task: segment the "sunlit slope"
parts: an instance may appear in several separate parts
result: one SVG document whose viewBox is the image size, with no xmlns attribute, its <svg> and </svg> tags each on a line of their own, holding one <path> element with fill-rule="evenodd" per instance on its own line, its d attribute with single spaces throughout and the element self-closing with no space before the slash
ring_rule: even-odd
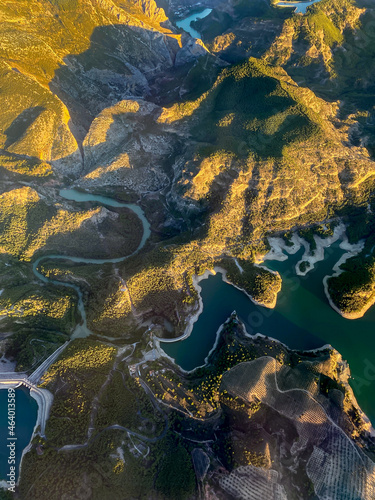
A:
<svg viewBox="0 0 375 500">
<path fill-rule="evenodd" d="M 246 62 L 223 70 L 210 89 L 194 100 L 188 100 L 163 108 L 140 99 L 122 101 L 105 109 L 95 118 L 83 142 L 85 164 L 79 185 L 92 189 L 102 185 L 123 186 L 130 192 L 141 194 L 168 188 L 169 208 L 174 207 L 187 224 L 197 225 L 196 213 L 205 213 L 210 221 L 208 228 L 211 255 L 221 254 L 225 250 L 241 254 L 241 245 L 259 243 L 266 231 L 292 228 L 298 224 L 323 220 L 327 215 L 327 210 L 333 210 L 346 203 L 350 192 L 351 202 L 360 203 L 369 195 L 365 192 L 374 175 L 374 166 L 365 148 L 351 146 L 348 139 L 348 126 L 337 119 L 338 103 L 329 103 L 319 98 L 311 90 L 298 86 L 281 67 L 273 67 L 258 59 L 252 58 Z"/>
<path fill-rule="evenodd" d="M 220 6 L 216 13 L 200 21 L 200 28 L 203 33 L 204 41 L 211 51 L 230 62 L 241 61 L 250 56 L 261 57 L 271 64 L 283 66 L 290 76 L 302 86 L 307 86 L 324 99 L 333 100 L 342 99 L 341 115 L 346 117 L 353 114 L 360 126 L 353 127 L 351 138 L 365 143 L 373 154 L 375 141 L 372 129 L 374 98 L 373 76 L 375 71 L 374 60 L 375 45 L 374 40 L 375 12 L 374 3 L 368 0 L 322 0 L 308 7 L 305 14 L 293 14 L 292 9 L 276 8 L 261 12 L 239 11 L 237 2 L 233 2 L 233 11 L 230 17 Z M 211 32 L 212 25 L 217 27 L 216 32 Z"/>
<path fill-rule="evenodd" d="M 375 302 L 375 259 L 373 253 L 368 254 L 364 252 L 358 256 L 350 259 L 341 267 L 343 273 L 336 277 L 332 277 L 328 279 L 328 291 L 333 302 L 340 311 L 343 316 L 349 319 L 356 319 L 362 317 L 366 312 Z"/>
<path fill-rule="evenodd" d="M 342 414 L 338 419 L 338 410 L 319 393 L 319 386 L 324 380 L 325 365 L 303 363 L 294 369 L 282 364 L 270 357 L 262 357 L 252 361 L 238 364 L 223 376 L 222 388 L 230 394 L 248 402 L 256 402 L 265 405 L 266 412 L 276 413 L 275 418 L 286 417 L 285 421 L 297 431 L 298 440 L 303 442 L 304 467 L 309 478 L 313 483 L 315 492 L 319 497 L 334 498 L 370 498 L 374 490 L 375 469 L 373 463 L 350 438 L 350 432 L 352 425 L 344 412 L 350 413 L 350 395 L 347 382 L 343 375 L 336 383 L 344 394 L 340 394 Z M 298 463 L 300 450 L 295 455 L 295 462 Z M 341 428 L 331 416 L 333 414 L 340 424 Z M 267 418 L 263 418 L 263 422 L 267 422 Z M 319 374 L 318 368 L 324 374 Z"/>
<path fill-rule="evenodd" d="M 372 52 L 371 44 L 373 23 L 373 5 L 366 0 L 321 0 L 316 3 L 308 6 L 304 15 L 300 13 L 295 14 L 292 9 L 278 8 L 274 6 L 267 9 L 266 2 L 262 2 L 263 9 L 254 10 L 251 3 L 248 9 L 241 9 L 238 2 L 233 2 L 233 9 L 230 13 L 222 14 L 220 6 L 211 16 L 199 21 L 205 41 L 211 50 L 231 62 L 245 58 L 250 55 L 263 56 L 274 64 L 286 66 L 293 74 L 305 78 L 308 83 L 321 81 L 326 77 L 331 77 L 348 75 L 361 59 L 369 57 Z M 342 65 L 342 57 L 349 49 L 352 61 L 347 57 L 346 64 Z M 331 86 L 325 79 L 322 83 L 322 88 Z M 366 67 L 363 72 L 368 73 L 370 68 Z M 216 26 L 216 32 L 212 30 L 212 26 Z"/>
<path fill-rule="evenodd" d="M 92 120 L 103 108 L 125 97 L 144 96 L 150 92 L 149 80 L 162 69 L 173 66 L 176 54 L 180 49 L 182 36 L 174 34 L 163 10 L 157 8 L 155 2 L 131 2 L 83 0 L 69 1 L 23 1 L 17 2 L 6 0 L 0 4 L 0 97 L 3 110 L 0 119 L 0 165 L 11 180 L 17 173 L 27 178 L 47 175 L 45 169 L 39 167 L 41 162 L 48 162 L 57 175 L 65 177 L 77 177 L 82 168 L 82 160 L 79 148 Z M 27 165 L 19 165 L 20 157 Z"/>
<path fill-rule="evenodd" d="M 51 187 L 39 193 L 33 188 L 26 186 L 0 193 L 0 287 L 1 291 L 0 314 L 2 321 L 0 327 L 0 337 L 12 335 L 12 342 L 6 342 L 6 353 L 17 361 L 19 369 L 29 368 L 46 354 L 39 342 L 47 342 L 51 349 L 63 340 L 50 332 L 62 332 L 66 335 L 70 334 L 80 317 L 77 313 L 77 295 L 76 291 L 56 283 L 44 283 L 35 276 L 31 262 L 44 255 L 53 254 L 102 259 L 127 256 L 136 251 L 140 244 L 143 232 L 142 223 L 135 213 L 126 208 L 110 210 L 104 207 L 88 204 L 83 207 L 77 207 L 63 200 L 58 201 L 57 194 Z M 96 302 L 93 308 L 104 321 L 110 322 L 113 311 L 111 297 L 103 297 L 99 293 L 99 299 L 103 312 L 99 312 Z M 112 289 L 114 280 L 118 284 L 119 280 L 112 277 L 112 271 L 104 278 L 98 276 L 94 284 L 110 282 Z M 49 278 L 64 281 L 65 276 L 51 276 L 46 273 Z M 102 285 L 101 294 L 106 289 Z"/>
<path fill-rule="evenodd" d="M 375 11 L 374 4 L 365 0 L 324 0 L 311 7 L 305 21 L 295 24 L 294 35 L 289 33 L 289 42 L 293 48 L 287 57 L 283 57 L 282 51 L 271 49 L 269 55 L 272 62 L 281 63 L 292 77 L 302 84 L 307 85 L 326 99 L 339 99 L 342 103 L 339 115 L 352 123 L 350 139 L 354 144 L 364 144 L 369 150 L 370 154 L 374 157 L 375 145 L 375 135 L 373 129 L 373 111 L 375 103 L 375 88 L 374 84 L 375 62 Z"/>
<path fill-rule="evenodd" d="M 374 71 L 373 55 L 374 51 L 373 41 L 374 9 L 363 0 L 322 0 L 308 8 L 305 16 L 295 15 L 285 21 L 280 35 L 276 37 L 274 42 L 266 53 L 265 58 L 274 64 L 283 65 L 293 77 L 297 78 L 308 85 L 312 85 L 324 94 L 338 94 L 345 89 L 353 91 L 352 85 L 363 90 L 370 84 L 369 77 Z"/>
<path fill-rule="evenodd" d="M 274 8 L 270 11 L 256 14 L 241 12 L 235 9 L 229 23 L 222 22 L 216 37 L 210 34 L 209 28 L 215 22 L 207 18 L 199 22 L 208 30 L 204 40 L 211 51 L 229 61 L 234 62 L 245 59 L 250 55 L 263 58 L 269 63 L 282 66 L 299 85 L 308 87 L 326 100 L 342 100 L 341 116 L 351 118 L 354 125 L 350 139 L 357 144 L 365 144 L 373 155 L 375 142 L 375 137 L 372 129 L 374 98 L 374 40 L 375 12 L 374 3 L 368 0 L 322 0 L 308 7 L 305 14 L 294 14 L 291 9 Z"/>
<path fill-rule="evenodd" d="M 346 127 L 336 128 L 337 105 L 327 103 L 305 88 L 301 88 L 280 68 L 274 68 L 256 59 L 251 60 L 223 71 L 210 91 L 195 101 L 176 105 L 163 111 L 158 121 L 175 126 L 188 127 L 192 142 L 183 165 L 179 165 L 180 178 L 176 182 L 174 191 L 177 203 L 200 210 L 209 209 L 207 249 L 212 253 L 219 254 L 224 250 L 248 257 L 245 248 L 260 242 L 266 231 L 290 228 L 295 225 L 324 219 L 329 211 L 343 204 L 349 194 L 361 198 L 363 184 L 370 181 L 375 172 L 373 163 L 369 160 L 367 150 L 348 146 Z"/>
<path fill-rule="evenodd" d="M 177 103 L 169 107 L 162 107 L 142 99 L 125 99 L 104 109 L 93 121 L 82 143 L 85 163 L 78 185 L 92 191 L 106 189 L 144 198 L 146 216 L 162 230 L 169 225 L 175 235 L 190 229 L 190 235 L 170 241 L 146 256 L 145 252 L 119 268 L 127 287 L 115 280 L 117 284 L 108 288 L 109 303 L 102 297 L 97 300 L 104 312 L 111 303 L 114 317 L 98 316 L 90 304 L 88 313 L 94 329 L 108 321 L 120 324 L 142 317 L 165 318 L 180 332 L 184 329 L 186 318 L 197 305 L 192 276 L 219 265 L 228 271 L 228 278 L 242 287 L 259 302 L 269 305 L 274 303 L 279 288 L 275 276 L 259 276 L 260 288 L 256 288 L 254 278 L 257 274 L 250 265 L 249 278 L 241 277 L 232 257 L 243 259 L 242 264 L 246 272 L 246 260 L 255 261 L 265 250 L 265 236 L 272 231 L 286 231 L 301 225 L 325 221 L 338 215 L 345 205 L 359 205 L 367 202 L 375 171 L 366 149 L 352 146 L 348 143 L 348 128 L 337 118 L 338 104 L 325 102 L 308 89 L 298 86 L 282 68 L 271 66 L 257 59 L 252 58 L 244 63 L 224 69 L 211 88 L 196 99 Z"/>
<path fill-rule="evenodd" d="M 177 152 L 179 139 L 164 126 L 156 122 L 162 110 L 160 107 L 139 98 L 138 100 L 123 100 L 104 110 L 95 118 L 83 142 L 83 149 L 85 157 L 84 171 L 80 180 L 80 185 L 90 189 L 104 185 L 119 186 L 131 193 L 142 193 L 156 191 L 169 185 L 173 160 Z"/>
<path fill-rule="evenodd" d="M 375 170 L 366 149 L 349 145 L 347 126 L 337 119 L 338 104 L 325 102 L 308 89 L 298 86 L 281 67 L 273 67 L 253 57 L 246 62 L 223 70 L 211 88 L 195 100 L 180 102 L 165 108 L 139 100 L 125 100 L 103 110 L 93 122 L 83 144 L 86 159 L 84 175 L 79 184 L 92 190 L 104 185 L 115 188 L 122 187 L 150 197 L 146 214 L 154 221 L 156 205 L 161 220 L 179 224 L 182 230 L 191 229 L 189 236 L 179 236 L 147 255 L 137 256 L 118 268 L 128 287 L 115 299 L 120 303 L 128 292 L 133 308 L 126 307 L 126 316 L 152 317 L 154 323 L 167 319 L 180 333 L 185 328 L 185 320 L 198 303 L 191 277 L 219 265 L 228 271 L 228 279 L 244 289 L 259 302 L 270 305 L 276 300 L 278 289 L 277 277 L 256 273 L 250 264 L 248 280 L 246 260 L 253 261 L 266 252 L 265 237 L 269 232 L 289 229 L 335 218 L 344 208 L 368 203 Z M 237 257 L 246 271 L 241 276 L 232 258 Z M 160 205 L 152 204 L 154 192 L 161 192 Z M 261 285 L 259 289 L 255 286 L 257 279 Z"/>
<path fill-rule="evenodd" d="M 142 234 L 142 224 L 136 215 L 126 209 L 118 213 L 102 207 L 96 207 L 85 210 L 74 210 L 70 205 L 54 204 L 48 201 L 30 186 L 5 192 L 0 197 L 0 253 L 27 261 L 33 260 L 37 254 L 41 252 L 53 251 L 70 255 L 76 255 L 85 257 L 102 258 L 127 255 L 135 251 L 139 245 Z"/>
<path fill-rule="evenodd" d="M 5 0 L 0 7 L 1 33 L 2 44 L 0 55 L 14 67 L 27 74 L 34 77 L 42 84 L 49 84 L 55 76 L 56 70 L 63 66 L 69 66 L 68 62 L 74 63 L 74 56 L 82 55 L 81 62 L 82 66 L 81 70 L 110 70 L 114 73 L 125 74 L 127 62 L 136 62 L 136 66 L 146 63 L 149 56 L 149 66 L 155 69 L 160 62 L 171 58 L 178 45 L 179 36 L 173 33 L 166 17 L 153 1 L 139 3 L 128 1 L 123 2 L 108 0 L 44 0 L 40 1 L 30 0 L 17 2 Z M 161 33 L 166 35 L 165 50 L 157 55 L 153 51 L 153 39 L 160 38 Z M 143 38 L 147 35 L 150 43 L 148 47 L 144 47 Z M 64 58 L 72 56 L 70 61 Z M 128 72 L 133 73 L 129 67 Z M 161 26 L 161 21 L 166 27 Z"/>
<path fill-rule="evenodd" d="M 3 107 L 0 119 L 0 165 L 7 176 L 10 172 L 17 174 L 22 178 L 51 177 L 54 171 L 58 174 L 72 176 L 77 175 L 81 169 L 81 156 L 78 150 L 78 145 L 69 127 L 70 115 L 64 104 L 45 87 L 40 85 L 36 80 L 10 68 L 8 64 L 0 62 L 1 99 Z"/>
</svg>

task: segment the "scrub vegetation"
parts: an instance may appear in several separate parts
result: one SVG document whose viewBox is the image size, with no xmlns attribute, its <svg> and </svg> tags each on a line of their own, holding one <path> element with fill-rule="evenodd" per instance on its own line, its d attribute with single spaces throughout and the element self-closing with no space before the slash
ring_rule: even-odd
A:
<svg viewBox="0 0 375 500">
<path fill-rule="evenodd" d="M 341 266 L 342 272 L 339 276 L 328 279 L 328 291 L 334 303 L 342 312 L 344 316 L 351 318 L 361 317 L 375 301 L 375 259 L 372 255 L 368 256 L 361 255 L 350 259 Z"/>
<path fill-rule="evenodd" d="M 0 7 L 0 84 L 3 107 L 0 122 L 0 325 L 3 352 L 22 370 L 30 372 L 71 335 L 80 320 L 77 292 L 63 283 L 79 287 L 92 337 L 72 340 L 44 375 L 40 385 L 53 393 L 54 399 L 44 438 L 38 434 L 24 459 L 18 495 L 22 500 L 149 498 L 168 500 L 211 496 L 241 496 L 248 486 L 267 483 L 284 498 L 313 498 L 332 494 L 365 498 L 375 472 L 370 458 L 375 452 L 366 422 L 351 395 L 348 366 L 333 348 L 305 353 L 293 351 L 269 338 L 247 337 L 237 317 L 229 318 L 206 365 L 188 374 L 149 348 L 155 337 L 180 337 L 199 308 L 196 278 L 222 268 L 227 280 L 266 308 L 274 307 L 281 284 L 280 276 L 256 265 L 269 249 L 267 236 L 280 235 L 291 245 L 291 233 L 304 238 L 315 252 L 316 238 L 332 236 L 336 223 L 345 222 L 350 243 L 365 239 L 363 252 L 342 266 L 343 273 L 328 280 L 328 290 L 335 305 L 348 317 L 358 317 L 375 301 L 374 224 L 374 33 L 375 10 L 370 0 L 320 0 L 301 15 L 262 0 L 217 2 L 211 14 L 194 25 L 203 33 L 203 43 L 177 31 L 164 12 L 176 9 L 175 3 L 150 0 L 2 0 Z M 152 233 L 138 252 L 143 232 L 141 219 L 130 210 L 99 203 L 68 201 L 59 195 L 60 188 L 73 188 L 135 203 L 145 211 Z M 129 258 L 120 262 L 98 264 L 53 258 L 52 254 L 93 259 Z M 42 282 L 31 266 L 41 257 L 37 269 L 48 281 Z"/>
<path fill-rule="evenodd" d="M 48 490 L 50 500 L 59 500 L 63 490 L 72 498 L 80 498 L 84 495 L 91 495 L 95 498 L 109 500 L 115 496 L 128 499 L 152 495 L 156 497 L 185 499 L 194 494 L 196 486 L 190 451 L 175 434 L 170 434 L 156 444 L 150 445 L 149 454 L 144 458 L 131 451 L 134 447 L 129 437 L 123 431 L 109 430 L 99 436 L 89 444 L 87 448 L 65 452 L 59 452 L 45 443 L 43 455 L 38 455 L 34 449 L 24 458 L 22 479 L 20 486 L 21 495 L 32 500 L 40 498 L 39 491 Z M 143 443 L 137 442 L 140 448 L 144 447 Z"/>
<path fill-rule="evenodd" d="M 134 252 L 139 245 L 142 235 L 142 225 L 138 217 L 131 210 L 123 209 L 118 213 L 101 208 L 97 208 L 81 211 L 68 210 L 46 203 L 35 190 L 29 187 L 24 187 L 3 193 L 0 197 L 1 214 L 0 219 L 0 251 L 26 261 L 32 260 L 38 252 L 57 251 L 61 249 L 67 254 L 100 258 L 111 256 L 123 256 Z"/>
<path fill-rule="evenodd" d="M 140 384 L 128 374 L 128 370 L 126 366 L 119 366 L 113 374 L 100 399 L 99 404 L 100 405 L 95 424 L 97 431 L 114 424 L 117 424 L 140 433 L 153 436 L 161 433 L 165 422 L 161 413 L 156 411 L 152 405 L 149 398 L 144 391 Z"/>
<path fill-rule="evenodd" d="M 90 416 L 94 397 L 97 395 L 113 365 L 116 352 L 115 348 L 101 343 L 85 339 L 79 339 L 71 342 L 56 362 L 52 364 L 41 380 L 40 386 L 47 388 L 55 394 L 54 400 L 47 424 L 46 432 L 47 438 L 57 446 L 62 446 L 66 444 L 80 444 L 86 441 Z"/>
</svg>

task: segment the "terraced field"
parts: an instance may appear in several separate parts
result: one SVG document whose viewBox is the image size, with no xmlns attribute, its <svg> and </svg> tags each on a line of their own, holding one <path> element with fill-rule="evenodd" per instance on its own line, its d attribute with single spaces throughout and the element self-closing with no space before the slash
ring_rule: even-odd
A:
<svg viewBox="0 0 375 500">
<path fill-rule="evenodd" d="M 315 492 L 319 497 L 339 500 L 361 498 L 371 498 L 375 493 L 375 465 L 332 419 L 327 411 L 319 400 L 316 379 L 320 380 L 313 371 L 303 377 L 295 378 L 292 373 L 293 369 L 279 363 L 273 358 L 262 357 L 253 361 L 240 363 L 223 376 L 222 385 L 223 389 L 249 403 L 259 401 L 289 419 L 298 432 L 298 438 L 293 445 L 292 454 L 296 461 L 303 450 L 311 450 L 306 469 L 308 475 L 313 483 Z"/>
</svg>

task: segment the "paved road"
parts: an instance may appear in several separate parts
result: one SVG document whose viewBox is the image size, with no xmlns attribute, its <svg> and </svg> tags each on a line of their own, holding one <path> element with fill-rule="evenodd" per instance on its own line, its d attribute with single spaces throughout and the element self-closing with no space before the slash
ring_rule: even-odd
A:
<svg viewBox="0 0 375 500">
<path fill-rule="evenodd" d="M 65 349 L 69 343 L 69 341 L 67 341 L 62 345 L 43 362 L 28 378 L 32 383 L 37 384 L 40 380 L 43 375 L 62 352 Z"/>
</svg>

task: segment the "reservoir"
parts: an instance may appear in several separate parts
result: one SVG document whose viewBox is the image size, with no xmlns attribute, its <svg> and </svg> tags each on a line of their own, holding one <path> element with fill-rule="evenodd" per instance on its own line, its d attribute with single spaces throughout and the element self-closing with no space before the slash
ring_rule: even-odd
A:
<svg viewBox="0 0 375 500">
<path fill-rule="evenodd" d="M 315 3 L 319 2 L 321 0 L 309 0 L 311 1 L 291 2 L 281 2 L 277 3 L 277 6 L 284 7 L 295 7 L 295 13 L 301 13 L 305 14 L 307 8 Z"/>
<path fill-rule="evenodd" d="M 331 308 L 324 293 L 323 280 L 325 276 L 333 274 L 333 268 L 344 252 L 337 241 L 325 250 L 325 259 L 317 264 L 304 278 L 295 274 L 295 266 L 305 250 L 301 249 L 294 255 L 290 255 L 284 262 L 267 260 L 265 264 L 271 269 L 279 272 L 282 278 L 282 286 L 275 309 L 269 309 L 253 304 L 244 293 L 232 286 L 222 281 L 221 273 L 200 282 L 202 299 L 204 308 L 193 328 L 192 334 L 185 340 L 169 343 L 161 343 L 163 350 L 185 370 L 191 370 L 204 364 L 205 359 L 215 343 L 217 330 L 235 309 L 245 326 L 249 334 L 259 333 L 277 339 L 293 349 L 302 350 L 316 349 L 330 343 L 349 363 L 352 376 L 351 384 L 360 406 L 375 424 L 375 403 L 373 396 L 375 385 L 375 307 L 371 308 L 363 318 L 354 321 L 345 319 Z M 124 261 L 127 257 L 112 259 L 89 259 L 56 255 L 49 255 L 39 258 L 33 265 L 35 275 L 42 280 L 76 289 L 79 297 L 79 308 L 82 318 L 82 324 L 78 326 L 72 338 L 86 336 L 91 333 L 86 324 L 86 317 L 82 297 L 82 293 L 76 285 L 47 279 L 36 270 L 40 261 L 45 258 L 68 259 L 77 262 L 98 264 Z M 69 189 L 60 191 L 60 195 L 66 199 L 78 202 L 93 201 L 102 204 L 117 207 L 125 206 L 135 211 L 143 223 L 144 235 L 139 247 L 134 254 L 141 249 L 150 234 L 150 226 L 141 209 L 136 205 L 125 204 L 100 196 Z"/>
<path fill-rule="evenodd" d="M 192 333 L 187 339 L 172 343 L 161 343 L 161 348 L 185 370 L 191 370 L 203 364 L 206 357 L 214 344 L 218 328 L 234 310 L 245 324 L 249 334 L 259 333 L 277 339 L 293 349 L 308 350 L 321 347 L 326 344 L 330 344 L 341 353 L 342 357 L 349 362 L 352 376 L 351 384 L 359 404 L 368 417 L 375 423 L 375 402 L 373 396 L 375 388 L 375 307 L 371 308 L 362 319 L 354 320 L 346 320 L 331 308 L 325 295 L 322 281 L 325 276 L 333 273 L 332 268 L 344 252 L 336 242 L 325 253 L 325 260 L 315 264 L 315 268 L 304 277 L 295 274 L 295 264 L 302 258 L 303 248 L 283 262 L 275 261 L 265 261 L 268 268 L 278 271 L 282 278 L 282 286 L 275 309 L 269 309 L 253 304 L 246 295 L 234 287 L 222 281 L 222 275 L 218 274 L 200 282 L 204 310 L 194 325 Z"/>
<path fill-rule="evenodd" d="M 188 32 L 193 38 L 200 39 L 201 37 L 200 33 L 193 28 L 191 27 L 191 23 L 199 19 L 202 19 L 206 17 L 211 13 L 212 9 L 207 8 L 202 11 L 197 12 L 193 14 L 188 17 L 177 22 L 176 25 L 180 28 L 184 29 L 184 31 Z"/>
<path fill-rule="evenodd" d="M 16 481 L 18 480 L 19 466 L 23 449 L 27 447 L 30 441 L 37 418 L 38 406 L 36 402 L 30 395 L 30 391 L 23 386 L 15 390 L 16 397 L 15 410 L 16 415 L 15 422 L 15 427 L 14 431 L 16 440 L 15 456 L 16 462 Z M 7 447 L 9 434 L 7 413 L 8 397 L 8 389 L 1 389 L 0 392 L 0 480 L 6 480 L 9 472 L 8 458 L 9 452 Z"/>
</svg>

